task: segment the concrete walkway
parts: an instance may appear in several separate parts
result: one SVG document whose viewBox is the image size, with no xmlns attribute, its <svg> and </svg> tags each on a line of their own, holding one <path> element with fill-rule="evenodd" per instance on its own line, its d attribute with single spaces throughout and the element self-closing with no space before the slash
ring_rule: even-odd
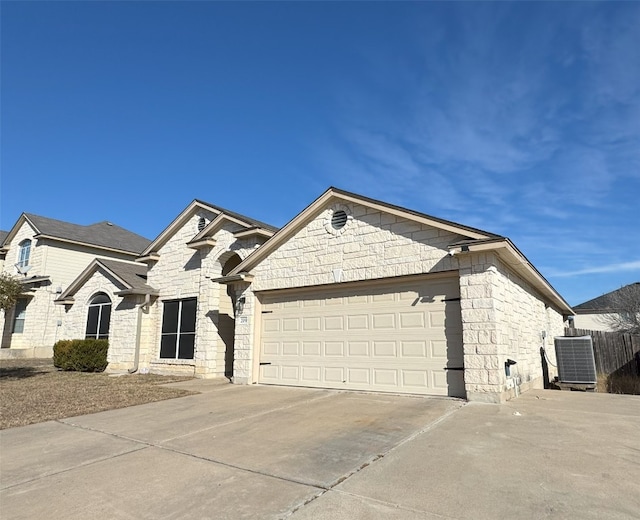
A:
<svg viewBox="0 0 640 520">
<path fill-rule="evenodd" d="M 453 400 L 275 387 L 219 385 L 202 382 L 202 394 L 0 432 L 0 517 L 4 519 L 32 518 L 67 519 L 228 519 L 436 519 L 448 518 L 475 519 L 527 518 L 640 519 L 640 397 L 545 391 L 531 392 L 505 405 L 466 404 Z"/>
</svg>

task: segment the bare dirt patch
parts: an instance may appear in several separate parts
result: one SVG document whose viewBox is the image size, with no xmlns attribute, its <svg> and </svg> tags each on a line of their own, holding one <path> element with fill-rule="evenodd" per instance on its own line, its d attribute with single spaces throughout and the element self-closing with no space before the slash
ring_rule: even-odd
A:
<svg viewBox="0 0 640 520">
<path fill-rule="evenodd" d="M 0 430 L 19 426 L 141 404 L 189 395 L 195 393 L 185 390 L 160 386 L 167 383 L 190 380 L 190 377 L 182 377 L 134 374 L 115 377 L 100 373 L 85 373 L 60 371 L 54 367 L 51 360 L 33 359 L 0 360 Z"/>
</svg>

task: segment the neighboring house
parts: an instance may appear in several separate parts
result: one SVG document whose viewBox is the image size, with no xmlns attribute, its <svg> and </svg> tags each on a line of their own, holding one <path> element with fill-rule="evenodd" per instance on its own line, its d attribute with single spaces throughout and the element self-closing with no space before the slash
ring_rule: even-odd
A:
<svg viewBox="0 0 640 520">
<path fill-rule="evenodd" d="M 203 377 L 231 377 L 233 370 L 234 313 L 235 303 L 234 296 L 226 285 L 214 284 L 210 279 L 223 276 L 275 233 L 276 228 L 256 220 L 199 200 L 194 200 L 162 233 L 141 252 L 138 271 L 114 262 L 94 261 L 55 302 L 64 307 L 67 318 L 63 338 L 84 337 L 96 329 L 105 331 L 110 343 L 108 358 L 110 371 L 134 370 L 139 367 L 159 373 L 181 373 Z M 97 324 L 89 326 L 91 313 L 96 316 Z M 104 309 L 109 309 L 98 316 L 95 305 Z"/>
<path fill-rule="evenodd" d="M 598 331 L 614 331 L 610 318 L 616 315 L 620 309 L 616 309 L 615 301 L 618 293 L 633 285 L 640 285 L 640 281 L 610 292 L 573 307 L 575 314 L 573 318 L 573 328 Z"/>
<path fill-rule="evenodd" d="M 111 302 L 109 370 L 143 369 L 155 372 L 193 374 L 199 377 L 232 377 L 236 384 L 256 383 L 464 397 L 475 401 L 500 402 L 530 388 L 543 386 L 542 346 L 554 363 L 553 337 L 563 334 L 564 322 L 573 310 L 508 238 L 333 188 L 328 190 L 280 230 L 196 200 L 145 249 L 139 261 L 149 265 L 146 281 L 127 282 L 115 266 L 95 263 L 58 299 L 81 326 L 83 317 L 90 315 L 94 297 L 105 294 Z"/>
<path fill-rule="evenodd" d="M 1 242 L 0 257 L 4 259 L 2 270 L 19 277 L 24 287 L 23 295 L 11 311 L 0 314 L 1 347 L 12 351 L 3 353 L 14 355 L 42 357 L 51 355 L 53 345 L 61 336 L 60 332 L 64 324 L 64 314 L 61 308 L 54 305 L 54 301 L 94 258 L 99 257 L 133 262 L 151 241 L 109 222 L 101 222 L 86 226 L 56 220 L 27 213 L 23 213 Z"/>
<path fill-rule="evenodd" d="M 0 272 L 3 272 L 4 268 L 5 255 L 0 248 Z M 0 230 L 0 246 L 2 246 L 7 235 L 8 235 L 8 231 Z"/>
</svg>

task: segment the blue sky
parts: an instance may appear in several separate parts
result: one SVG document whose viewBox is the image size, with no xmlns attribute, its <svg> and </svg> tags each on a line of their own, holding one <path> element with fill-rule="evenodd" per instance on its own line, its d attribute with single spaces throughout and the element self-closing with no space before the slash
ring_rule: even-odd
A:
<svg viewBox="0 0 640 520">
<path fill-rule="evenodd" d="M 194 197 L 282 226 L 331 185 L 509 237 L 572 305 L 640 279 L 640 2 L 351 3 L 83 2 L 1 2 L 1 228 L 9 229 L 23 210 L 84 225 L 106 219 L 153 239 Z"/>
</svg>

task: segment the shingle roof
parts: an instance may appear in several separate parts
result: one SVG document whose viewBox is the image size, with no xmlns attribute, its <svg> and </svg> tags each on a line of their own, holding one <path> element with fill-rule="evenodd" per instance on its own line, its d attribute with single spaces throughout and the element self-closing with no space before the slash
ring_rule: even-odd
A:
<svg viewBox="0 0 640 520">
<path fill-rule="evenodd" d="M 573 307 L 574 311 L 578 313 L 586 313 L 599 311 L 616 310 L 612 305 L 614 299 L 617 293 L 633 285 L 640 285 L 640 281 L 635 283 L 630 284 L 619 289 L 615 290 Z"/>
<path fill-rule="evenodd" d="M 7 236 L 9 232 L 8 231 L 0 230 L 0 246 L 2 246 L 4 241 Z"/>
<path fill-rule="evenodd" d="M 238 219 L 244 221 L 257 227 L 269 230 L 276 232 L 279 228 L 275 227 L 271 225 L 244 215 L 240 214 L 202 200 L 200 199 L 195 199 L 195 200 L 227 215 Z"/>
<path fill-rule="evenodd" d="M 100 258 L 99 261 L 101 263 L 120 278 L 132 288 L 137 289 L 149 288 L 147 281 L 147 266 L 142 264 L 132 264 L 115 260 L 105 259 Z"/>
<path fill-rule="evenodd" d="M 82 243 L 137 253 L 143 251 L 151 241 L 139 235 L 106 221 L 84 226 L 40 216 L 29 213 L 24 213 L 29 221 L 33 223 L 39 233 L 53 237 Z"/>
</svg>

